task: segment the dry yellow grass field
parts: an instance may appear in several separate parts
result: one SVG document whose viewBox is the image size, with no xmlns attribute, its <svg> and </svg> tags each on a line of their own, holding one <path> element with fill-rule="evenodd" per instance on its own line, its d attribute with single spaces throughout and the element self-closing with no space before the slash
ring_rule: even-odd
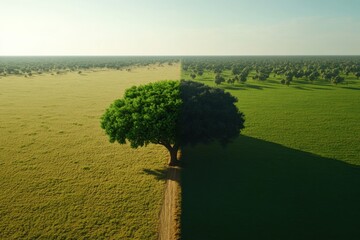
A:
<svg viewBox="0 0 360 240">
<path fill-rule="evenodd" d="M 145 84 L 151 81 L 167 79 L 180 79 L 180 64 L 171 66 L 134 68 L 131 72 L 110 70 L 88 71 L 81 74 L 75 73 L 35 76 L 28 78 L 11 76 L 0 78 L 0 239 L 36 238 L 51 239 L 57 238 L 130 239 L 156 239 L 159 213 L 164 191 L 164 182 L 148 174 L 146 170 L 157 169 L 166 166 L 168 155 L 165 149 L 154 145 L 135 150 L 126 145 L 110 144 L 106 135 L 100 127 L 99 119 L 104 111 L 114 99 L 122 97 L 124 90 L 133 85 Z"/>
</svg>

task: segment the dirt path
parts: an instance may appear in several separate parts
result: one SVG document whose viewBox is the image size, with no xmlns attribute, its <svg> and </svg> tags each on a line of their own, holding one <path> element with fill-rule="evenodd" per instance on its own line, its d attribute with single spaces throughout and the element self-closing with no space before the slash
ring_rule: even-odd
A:
<svg viewBox="0 0 360 240">
<path fill-rule="evenodd" d="M 176 167 L 168 167 L 167 179 L 165 189 L 165 193 L 163 205 L 160 214 L 159 237 L 159 240 L 178 240 L 180 235 L 179 221 L 180 211 L 180 168 Z"/>
</svg>

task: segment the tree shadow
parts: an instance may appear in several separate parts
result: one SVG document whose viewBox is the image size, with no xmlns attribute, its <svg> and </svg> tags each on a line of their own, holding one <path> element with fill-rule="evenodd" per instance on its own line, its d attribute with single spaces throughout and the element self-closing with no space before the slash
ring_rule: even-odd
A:
<svg viewBox="0 0 360 240">
<path fill-rule="evenodd" d="M 316 87 L 316 85 L 310 85 L 309 88 L 316 90 L 336 90 L 333 88 L 330 87 L 332 86 L 324 85 L 318 85 L 320 86 L 324 86 L 322 87 Z"/>
<path fill-rule="evenodd" d="M 246 84 L 245 87 L 250 89 L 263 90 L 265 88 L 270 88 L 268 87 L 262 86 L 251 84 Z"/>
<path fill-rule="evenodd" d="M 143 169 L 143 172 L 149 175 L 155 176 L 154 177 L 155 179 L 161 181 L 171 180 L 174 181 L 179 182 L 181 172 L 180 174 L 180 170 L 182 170 L 178 167 L 175 167 L 169 166 L 167 167 L 160 168 L 154 169 Z"/>
<path fill-rule="evenodd" d="M 360 90 L 360 88 L 358 87 L 351 87 L 345 86 L 347 87 L 340 87 L 344 89 L 355 90 Z"/>
<path fill-rule="evenodd" d="M 343 162 L 292 149 L 281 145 L 245 136 L 241 136 L 225 148 L 216 143 L 184 148 L 182 156 L 187 165 L 182 171 L 182 215 L 181 219 L 182 231 L 181 235 L 183 239 L 279 239 L 357 239 L 360 235 L 360 168 Z"/>
<path fill-rule="evenodd" d="M 243 84 L 240 85 L 238 84 L 230 85 L 220 85 L 221 88 L 227 90 L 245 90 L 250 89 L 261 90 L 268 89 L 272 89 L 275 87 L 265 86 L 265 84 L 259 85 L 258 85 L 247 83 Z"/>
<path fill-rule="evenodd" d="M 297 85 L 292 87 L 299 90 L 302 90 L 311 91 L 312 89 L 307 88 L 300 86 Z"/>
</svg>

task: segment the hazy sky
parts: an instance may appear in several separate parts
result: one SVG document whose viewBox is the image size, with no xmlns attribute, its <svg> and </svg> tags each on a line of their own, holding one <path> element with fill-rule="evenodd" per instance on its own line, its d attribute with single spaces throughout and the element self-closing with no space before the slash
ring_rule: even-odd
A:
<svg viewBox="0 0 360 240">
<path fill-rule="evenodd" d="M 303 55 L 315 55 L 360 54 L 360 0 L 215 0 L 85 0 L 0 0 L 0 55 L 253 55 L 286 55 L 290 54 Z"/>
</svg>

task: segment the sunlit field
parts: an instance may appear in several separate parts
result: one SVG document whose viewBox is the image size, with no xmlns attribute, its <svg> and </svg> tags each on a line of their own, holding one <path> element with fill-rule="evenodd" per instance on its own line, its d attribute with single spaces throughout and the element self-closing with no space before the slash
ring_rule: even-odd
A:
<svg viewBox="0 0 360 240">
<path fill-rule="evenodd" d="M 164 182 L 148 174 L 149 170 L 166 166 L 168 154 L 162 147 L 151 145 L 146 148 L 134 150 L 127 145 L 110 144 L 106 135 L 100 127 L 100 118 L 104 111 L 114 99 L 121 97 L 125 89 L 134 85 L 144 84 L 152 81 L 166 79 L 179 79 L 180 73 L 179 64 L 171 66 L 154 66 L 134 68 L 129 72 L 124 70 L 85 70 L 80 74 L 76 72 L 54 75 L 46 74 L 28 77 L 20 76 L 0 77 L 0 235 L 0 239 L 33 239 L 37 238 L 48 239 L 54 238 L 63 239 L 157 239 L 158 217 L 163 198 Z"/>
</svg>

